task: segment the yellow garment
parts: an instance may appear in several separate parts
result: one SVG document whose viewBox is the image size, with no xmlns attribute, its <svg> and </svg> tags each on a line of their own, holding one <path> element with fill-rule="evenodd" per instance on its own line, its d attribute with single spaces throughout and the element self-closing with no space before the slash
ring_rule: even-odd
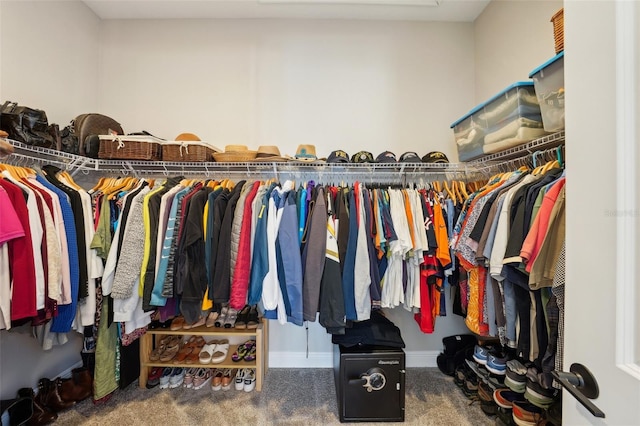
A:
<svg viewBox="0 0 640 426">
<path fill-rule="evenodd" d="M 161 186 L 151 191 L 144 197 L 143 204 L 143 218 L 145 233 L 145 240 L 143 258 L 138 289 L 139 296 L 143 297 L 145 277 L 150 256 L 151 246 L 151 234 L 150 227 L 151 229 L 149 210 L 149 201 L 150 197 L 161 190 L 164 186 Z"/>
<path fill-rule="evenodd" d="M 213 308 L 213 302 L 209 299 L 208 294 L 208 287 L 203 298 L 201 310 L 207 311 Z M 209 201 L 206 202 L 204 209 L 203 218 L 205 242 L 207 237 L 207 220 L 209 208 Z"/>
<path fill-rule="evenodd" d="M 451 259 L 448 241 L 447 226 L 444 220 L 444 218 L 441 205 L 436 198 L 433 208 L 434 221 L 433 225 L 435 233 L 437 245 L 436 256 L 442 267 L 445 267 L 451 263 Z"/>
<path fill-rule="evenodd" d="M 467 308 L 467 314 L 464 322 L 471 331 L 479 335 L 480 333 L 479 311 L 478 307 L 479 299 L 479 276 L 478 265 L 468 269 L 469 300 Z"/>
</svg>

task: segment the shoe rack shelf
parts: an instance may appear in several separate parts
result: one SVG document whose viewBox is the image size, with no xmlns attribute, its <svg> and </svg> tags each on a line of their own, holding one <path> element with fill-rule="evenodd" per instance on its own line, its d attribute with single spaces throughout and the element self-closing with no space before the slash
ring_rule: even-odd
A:
<svg viewBox="0 0 640 426">
<path fill-rule="evenodd" d="M 215 368 L 253 368 L 256 372 L 256 390 L 261 392 L 264 376 L 268 367 L 268 321 L 262 318 L 260 323 L 256 329 L 242 329 L 211 327 L 202 326 L 194 328 L 173 331 L 169 329 L 150 329 L 141 337 L 140 346 L 140 360 L 141 364 L 139 382 L 140 388 L 146 388 L 148 377 L 149 367 L 177 367 L 190 368 L 194 367 Z M 154 346 L 161 337 L 168 335 L 189 336 L 193 335 L 201 336 L 207 341 L 224 338 L 229 339 L 230 345 L 225 362 L 215 364 L 185 363 L 150 361 L 150 355 L 153 350 Z M 256 340 L 256 360 L 251 362 L 245 361 L 233 362 L 231 357 L 241 343 L 252 338 Z"/>
</svg>

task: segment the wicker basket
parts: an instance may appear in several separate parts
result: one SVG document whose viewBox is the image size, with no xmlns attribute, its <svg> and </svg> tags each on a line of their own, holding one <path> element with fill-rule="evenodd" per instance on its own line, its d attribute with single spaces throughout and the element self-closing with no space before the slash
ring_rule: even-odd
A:
<svg viewBox="0 0 640 426">
<path fill-rule="evenodd" d="M 554 31 L 555 49 L 556 55 L 564 50 L 564 19 L 563 8 L 562 8 L 552 16 L 551 21 L 552 22 Z"/>
<path fill-rule="evenodd" d="M 117 135 L 119 136 L 105 135 L 100 135 L 100 145 L 98 158 L 103 159 L 143 160 L 158 161 L 162 159 L 162 149 L 161 140 L 149 136 Z"/>
<path fill-rule="evenodd" d="M 221 151 L 215 147 L 202 142 L 168 142 L 163 144 L 162 145 L 162 157 L 163 161 L 178 162 L 201 162 L 212 161 L 212 154 Z"/>
</svg>

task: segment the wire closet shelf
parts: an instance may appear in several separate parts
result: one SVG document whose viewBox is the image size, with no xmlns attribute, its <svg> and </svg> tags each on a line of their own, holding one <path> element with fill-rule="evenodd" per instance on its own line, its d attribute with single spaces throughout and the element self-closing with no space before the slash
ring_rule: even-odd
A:
<svg viewBox="0 0 640 426">
<path fill-rule="evenodd" d="M 180 162 L 125 160 L 107 160 L 90 158 L 41 147 L 35 147 L 9 139 L 16 152 L 1 161 L 10 164 L 27 167 L 38 167 L 42 165 L 51 164 L 67 171 L 73 176 L 90 174 L 143 177 L 184 176 L 192 177 L 241 179 L 314 180 L 318 182 L 349 183 L 356 181 L 373 184 L 387 183 L 392 184 L 417 184 L 430 181 L 460 179 L 475 180 L 488 177 L 499 165 L 513 164 L 540 151 L 561 145 L 564 141 L 564 130 L 499 153 L 488 155 L 467 163 L 430 164 L 418 163 L 350 163 L 346 164 L 321 162 L 309 163 L 300 161 L 278 162 Z"/>
</svg>

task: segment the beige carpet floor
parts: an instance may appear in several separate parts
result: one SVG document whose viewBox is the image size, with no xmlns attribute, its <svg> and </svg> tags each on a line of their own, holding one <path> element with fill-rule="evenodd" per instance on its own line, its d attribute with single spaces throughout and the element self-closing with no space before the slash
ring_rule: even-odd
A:
<svg viewBox="0 0 640 426">
<path fill-rule="evenodd" d="M 136 382 L 125 389 L 117 391 L 109 401 L 95 406 L 91 400 L 86 400 L 60 414 L 56 424 L 69 425 L 117 425 L 122 426 L 159 425 L 283 425 L 300 426 L 340 424 L 332 369 L 270 369 L 265 378 L 262 392 L 227 391 L 212 391 L 209 386 L 197 391 L 182 388 L 170 389 L 140 389 Z M 453 382 L 453 378 L 443 375 L 437 368 L 408 368 L 406 376 L 405 422 L 396 424 L 457 426 L 472 425 L 494 425 L 494 420 L 482 413 L 478 402 L 472 403 Z"/>
</svg>

